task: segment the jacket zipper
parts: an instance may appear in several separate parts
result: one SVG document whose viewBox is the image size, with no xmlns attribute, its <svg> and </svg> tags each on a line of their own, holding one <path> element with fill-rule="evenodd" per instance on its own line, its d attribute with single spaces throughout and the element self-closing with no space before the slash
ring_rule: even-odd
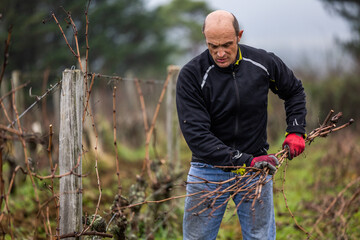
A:
<svg viewBox="0 0 360 240">
<path fill-rule="evenodd" d="M 234 69 L 232 73 L 233 77 L 234 83 L 235 88 L 236 102 L 237 103 L 235 115 L 236 115 L 235 122 L 235 137 L 233 143 L 233 147 L 235 148 L 236 146 L 235 141 L 236 143 L 236 139 L 239 133 L 239 111 L 238 111 L 240 108 L 240 97 L 239 92 L 238 85 L 236 81 L 236 77 Z"/>
</svg>

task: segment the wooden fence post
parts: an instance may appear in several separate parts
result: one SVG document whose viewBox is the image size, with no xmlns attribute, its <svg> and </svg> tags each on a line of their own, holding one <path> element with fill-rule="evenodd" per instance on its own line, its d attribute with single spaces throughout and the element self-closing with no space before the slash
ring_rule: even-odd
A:
<svg viewBox="0 0 360 240">
<path fill-rule="evenodd" d="M 24 91 L 23 89 L 19 89 L 19 90 L 15 92 L 15 103 L 18 113 L 21 114 L 24 110 L 25 109 L 24 104 Z M 21 85 L 21 72 L 18 70 L 14 70 L 12 73 L 12 77 L 14 88 L 15 88 Z M 16 119 L 15 115 L 14 118 L 15 119 Z"/>
<path fill-rule="evenodd" d="M 13 153 L 14 159 L 13 166 L 11 166 L 11 170 L 15 170 L 16 165 L 25 166 L 25 158 L 23 146 L 21 142 L 19 141 L 14 141 L 13 144 Z M 18 114 L 20 115 L 24 110 L 25 109 L 24 104 L 24 89 L 20 89 L 15 92 L 15 102 L 10 101 L 16 108 Z M 14 89 L 21 85 L 21 71 L 17 70 L 13 70 L 11 75 L 12 83 L 12 85 Z M 26 177 L 25 175 L 21 176 L 22 175 L 17 174 L 15 180 L 15 185 L 16 187 L 22 183 L 25 179 Z M 12 119 L 15 120 L 19 117 L 16 115 L 15 111 L 11 105 L 12 117 Z M 17 121 L 21 122 L 20 118 L 19 120 L 15 121 L 14 125 L 17 126 L 19 122 Z M 9 98 L 12 99 L 12 97 Z"/>
<path fill-rule="evenodd" d="M 168 72 L 172 70 L 172 75 L 167 87 L 166 106 L 166 122 L 167 144 L 167 152 L 169 163 L 172 169 L 176 172 L 178 167 L 178 145 L 179 143 L 177 139 L 179 129 L 176 119 L 177 121 L 175 98 L 175 92 L 177 79 L 180 69 L 178 66 L 168 66 Z"/>
<path fill-rule="evenodd" d="M 80 232 L 82 229 L 82 178 L 78 176 L 82 171 L 81 157 L 82 151 L 82 121 L 84 94 L 84 84 L 83 75 L 80 70 L 72 70 L 66 69 L 63 73 L 60 102 L 60 119 L 59 142 L 59 166 L 60 174 L 64 174 L 71 171 L 76 174 L 71 174 L 67 176 L 60 178 L 60 235 L 68 233 Z"/>
</svg>

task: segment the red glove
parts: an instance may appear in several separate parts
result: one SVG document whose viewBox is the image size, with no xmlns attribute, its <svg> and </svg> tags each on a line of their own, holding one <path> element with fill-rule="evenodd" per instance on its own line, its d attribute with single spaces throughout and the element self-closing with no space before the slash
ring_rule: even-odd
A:
<svg viewBox="0 0 360 240">
<path fill-rule="evenodd" d="M 268 167 L 269 169 L 269 174 L 273 175 L 274 174 L 276 170 L 276 166 L 279 164 L 278 160 L 274 155 L 270 154 L 271 155 L 264 155 L 256 157 L 253 158 L 251 162 L 250 167 L 253 167 L 261 169 Z"/>
<path fill-rule="evenodd" d="M 287 135 L 282 146 L 284 148 L 282 149 L 287 149 L 288 153 L 288 159 L 290 160 L 299 155 L 304 151 L 305 147 L 305 141 L 302 135 L 298 133 L 291 133 Z"/>
</svg>

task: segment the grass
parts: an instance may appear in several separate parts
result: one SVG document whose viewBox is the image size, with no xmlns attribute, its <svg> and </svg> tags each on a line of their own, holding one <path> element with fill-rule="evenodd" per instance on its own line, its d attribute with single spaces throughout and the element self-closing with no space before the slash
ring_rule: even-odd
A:
<svg viewBox="0 0 360 240">
<path fill-rule="evenodd" d="M 351 179 L 343 179 L 336 183 L 332 183 L 332 175 L 327 174 L 332 168 L 334 164 L 324 165 L 324 157 L 328 155 L 331 149 L 336 149 L 333 145 L 336 140 L 320 139 L 306 148 L 305 153 L 289 162 L 286 172 L 285 192 L 288 205 L 298 223 L 308 231 L 312 229 L 314 223 L 320 214 L 307 206 L 311 203 L 316 204 L 323 209 L 327 207 L 325 200 L 335 196 L 344 188 L 344 184 L 358 176 L 355 171 L 347 174 Z M 17 187 L 16 191 L 10 198 L 10 209 L 14 215 L 19 214 L 25 218 L 24 222 L 19 222 L 17 218 L 14 227 L 15 236 L 25 238 L 33 234 L 33 225 L 25 219 L 34 219 L 37 212 L 37 207 L 34 200 L 34 194 L 29 177 L 25 182 Z M 274 184 L 274 201 L 277 229 L 277 239 L 306 239 L 306 234 L 297 228 L 285 204 L 282 192 L 282 181 L 284 174 L 282 166 L 276 174 Z M 102 200 L 99 213 L 108 216 L 112 202 L 117 191 L 117 179 L 114 167 L 114 154 L 103 155 L 99 154 L 99 171 L 102 189 Z M 161 214 L 173 214 L 166 221 L 165 225 L 159 227 L 155 233 L 155 239 L 181 239 L 181 227 L 183 211 L 183 199 L 166 202 L 161 209 Z M 96 177 L 93 170 L 94 164 L 93 156 L 89 154 L 84 157 L 83 173 L 90 173 L 87 177 L 83 178 L 83 209 L 89 214 L 94 211 L 99 194 L 96 185 Z M 139 173 L 142 165 L 143 157 L 137 157 L 143 154 L 143 149 L 135 151 L 134 155 L 129 155 L 130 150 L 119 146 L 119 156 L 129 156 L 126 160 L 121 158 L 121 176 L 124 196 L 128 195 L 128 187 L 135 182 L 135 175 Z M 235 204 L 230 201 L 217 238 L 223 240 L 241 240 L 241 228 L 237 216 L 233 215 Z M 348 218 L 347 233 L 350 239 L 360 239 L 358 228 L 360 224 L 360 213 L 358 208 L 352 208 L 352 212 L 348 212 L 344 217 Z M 181 144 L 181 168 L 185 170 L 182 180 L 186 180 L 186 175 L 190 160 L 189 150 Z M 36 180 L 41 196 L 41 203 L 50 195 L 43 185 L 45 181 Z M 150 218 L 149 210 L 152 206 L 145 206 L 141 211 L 142 218 Z M 282 138 L 272 145 L 275 146 L 268 152 L 273 153 L 278 151 L 282 143 Z M 328 228 L 329 215 L 318 225 L 323 229 Z M 184 187 L 174 190 L 173 195 L 180 195 L 184 193 Z M 155 225 L 160 222 L 147 219 L 147 224 Z M 332 239 L 331 232 L 320 239 Z M 322 188 L 316 188 L 315 184 L 327 184 Z M 345 194 L 348 199 L 354 193 L 350 192 Z M 38 233 L 44 235 L 39 229 Z M 58 189 L 58 184 L 54 187 Z"/>
</svg>

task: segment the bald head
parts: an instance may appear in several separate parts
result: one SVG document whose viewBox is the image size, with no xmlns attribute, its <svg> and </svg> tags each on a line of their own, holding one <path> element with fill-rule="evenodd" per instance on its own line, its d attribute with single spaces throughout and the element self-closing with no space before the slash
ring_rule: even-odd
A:
<svg viewBox="0 0 360 240">
<path fill-rule="evenodd" d="M 206 18 L 204 22 L 203 28 L 203 32 L 210 54 L 215 62 L 219 67 L 224 68 L 235 62 L 238 52 L 238 43 L 242 36 L 243 30 L 240 31 L 238 23 L 234 15 L 226 11 L 222 10 L 218 10 L 209 14 Z"/>
<path fill-rule="evenodd" d="M 223 10 L 218 10 L 211 12 L 205 19 L 202 30 L 205 35 L 206 31 L 215 26 L 220 28 L 225 27 L 233 26 L 235 35 L 238 36 L 240 31 L 239 24 L 235 16 L 231 13 L 227 11 Z"/>
</svg>

